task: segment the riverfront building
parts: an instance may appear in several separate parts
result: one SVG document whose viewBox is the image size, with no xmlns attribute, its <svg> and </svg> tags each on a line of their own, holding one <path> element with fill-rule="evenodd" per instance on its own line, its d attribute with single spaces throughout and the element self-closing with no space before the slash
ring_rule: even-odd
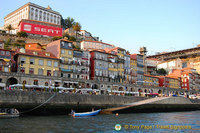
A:
<svg viewBox="0 0 200 133">
<path fill-rule="evenodd" d="M 14 57 L 17 63 L 17 72 L 20 73 L 24 74 L 28 74 L 33 75 L 31 74 L 38 75 L 49 76 L 53 76 L 57 77 L 60 75 L 59 72 L 59 67 L 60 65 L 59 58 L 55 57 L 52 53 L 48 52 L 36 51 L 37 50 L 20 49 L 16 54 Z"/>
<path fill-rule="evenodd" d="M 103 81 L 109 81 L 108 78 L 109 80 L 108 73 L 108 54 L 103 50 L 92 50 L 91 52 L 90 50 L 91 58 L 90 57 L 91 64 L 91 78 L 92 80 Z"/>
<path fill-rule="evenodd" d="M 159 87 L 159 78 L 156 76 L 144 74 L 144 84 L 142 85 L 147 86 Z"/>
<path fill-rule="evenodd" d="M 14 52 L 10 50 L 0 49 L 0 71 L 5 72 L 11 72 L 11 68 L 12 64 L 11 62 L 12 56 L 12 52 Z"/>
<path fill-rule="evenodd" d="M 48 52 L 52 52 L 56 57 L 60 59 L 60 65 L 61 77 L 73 78 L 74 77 L 73 74 L 73 48 L 72 44 L 73 45 L 71 41 L 66 40 L 62 39 L 58 40 L 52 42 L 47 45 L 46 51 Z"/>
<path fill-rule="evenodd" d="M 108 67 L 109 71 L 109 82 L 118 82 L 118 61 L 117 63 L 118 57 L 114 51 L 107 52 L 108 54 L 108 65 L 109 69 Z"/>
<path fill-rule="evenodd" d="M 142 85 L 143 85 L 144 79 L 144 60 L 142 59 L 144 59 L 143 56 L 144 55 L 137 54 L 137 84 Z"/>
<path fill-rule="evenodd" d="M 127 53 L 125 53 L 124 58 L 125 62 L 124 60 L 124 69 L 125 79 L 125 83 L 131 83 L 131 79 L 130 70 L 131 70 L 130 65 L 130 55 Z"/>
<path fill-rule="evenodd" d="M 133 54 L 131 55 L 130 56 L 130 68 L 131 68 L 130 72 L 131 78 L 131 82 L 132 84 L 136 84 L 137 78 L 137 54 Z"/>
<path fill-rule="evenodd" d="M 40 6 L 29 2 L 16 10 L 5 16 L 4 21 L 4 28 L 9 25 L 10 25 L 15 29 L 11 31 L 13 32 L 11 33 L 15 34 L 19 31 L 24 31 L 31 34 L 37 34 L 51 36 L 57 36 L 62 35 L 61 22 L 61 17 L 60 13 L 52 10 L 49 6 L 46 8 Z"/>
<path fill-rule="evenodd" d="M 125 81 L 124 66 L 125 60 L 124 58 L 126 57 L 124 57 L 126 53 L 126 50 L 122 48 L 118 47 L 111 49 L 111 53 L 112 51 L 116 53 L 118 57 L 117 61 L 118 63 L 118 80 L 121 84 L 122 83 Z"/>
</svg>

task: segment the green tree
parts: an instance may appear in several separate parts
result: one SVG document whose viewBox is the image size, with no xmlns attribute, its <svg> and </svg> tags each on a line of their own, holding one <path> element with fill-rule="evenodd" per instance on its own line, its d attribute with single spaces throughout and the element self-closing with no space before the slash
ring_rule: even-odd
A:
<svg viewBox="0 0 200 133">
<path fill-rule="evenodd" d="M 7 25 L 5 29 L 7 29 L 10 35 L 10 31 L 14 29 L 11 25 L 10 23 L 8 26 Z"/>
<path fill-rule="evenodd" d="M 64 19 L 64 22 L 65 28 L 72 28 L 75 23 L 74 19 L 70 17 L 67 17 L 67 19 Z"/>
<path fill-rule="evenodd" d="M 73 27 L 73 30 L 76 31 L 76 41 L 77 39 L 78 30 L 79 32 L 81 30 L 81 26 L 80 23 L 76 22 Z"/>
<path fill-rule="evenodd" d="M 9 38 L 8 40 L 4 42 L 5 46 L 3 47 L 7 50 L 11 50 L 10 45 L 11 47 L 11 39 Z"/>
<path fill-rule="evenodd" d="M 20 37 L 28 37 L 28 34 L 26 32 L 22 31 L 21 32 L 17 32 L 17 36 Z"/>
<path fill-rule="evenodd" d="M 66 31 L 64 34 L 63 32 L 63 38 L 67 37 L 69 40 L 70 36 Z"/>
<path fill-rule="evenodd" d="M 76 40 L 76 38 L 72 36 L 70 36 L 69 39 L 69 41 L 71 41 L 75 42 Z"/>
<path fill-rule="evenodd" d="M 59 36 L 55 36 L 52 38 L 52 41 L 58 40 L 63 38 Z"/>
<path fill-rule="evenodd" d="M 159 69 L 156 71 L 158 75 L 166 75 L 167 73 L 168 72 L 164 69 L 163 68 Z"/>
</svg>

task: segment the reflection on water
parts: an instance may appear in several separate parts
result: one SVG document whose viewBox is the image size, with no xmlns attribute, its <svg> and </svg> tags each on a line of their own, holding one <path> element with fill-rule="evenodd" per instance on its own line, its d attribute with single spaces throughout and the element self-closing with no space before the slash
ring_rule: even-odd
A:
<svg viewBox="0 0 200 133">
<path fill-rule="evenodd" d="M 84 133 L 88 132 L 95 133 L 93 132 L 99 133 L 104 132 L 108 133 L 119 132 L 173 132 L 200 132 L 200 111 L 193 111 L 191 112 L 185 112 L 163 113 L 148 113 L 126 114 L 119 114 L 119 116 L 111 115 L 98 115 L 93 117 L 73 118 L 69 116 L 29 116 L 16 118 L 6 119 L 0 119 L 0 133 L 58 133 Z M 191 129 L 168 129 L 173 126 L 179 127 L 181 126 L 187 127 L 191 127 Z M 116 132 L 115 128 L 116 123 L 121 125 L 121 130 Z"/>
</svg>

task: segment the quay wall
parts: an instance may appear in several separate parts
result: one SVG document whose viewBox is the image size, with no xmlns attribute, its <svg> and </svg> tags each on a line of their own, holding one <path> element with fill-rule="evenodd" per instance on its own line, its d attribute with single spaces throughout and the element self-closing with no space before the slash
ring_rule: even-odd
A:
<svg viewBox="0 0 200 133">
<path fill-rule="evenodd" d="M 99 95 L 76 94 L 71 94 L 48 92 L 39 92 L 29 91 L 9 90 L 0 90 L 0 108 L 17 108 L 20 112 L 30 114 L 64 114 L 68 113 L 73 109 L 77 111 L 90 111 L 92 108 L 97 109 L 101 108 L 102 109 L 120 106 L 124 104 L 131 103 L 147 99 L 149 99 L 145 97 L 127 96 L 121 96 Z M 182 97 L 172 97 L 167 99 L 148 104 L 138 106 L 120 111 L 119 112 L 144 112 L 168 111 L 174 111 L 178 110 L 179 111 L 200 109 L 200 100 L 192 100 Z"/>
</svg>

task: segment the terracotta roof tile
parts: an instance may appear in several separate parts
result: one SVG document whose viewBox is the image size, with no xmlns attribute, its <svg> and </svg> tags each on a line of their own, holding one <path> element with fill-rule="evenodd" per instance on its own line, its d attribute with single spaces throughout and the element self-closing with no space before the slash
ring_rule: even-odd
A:
<svg viewBox="0 0 200 133">
<path fill-rule="evenodd" d="M 34 50 L 27 50 L 26 48 L 25 53 L 19 52 L 18 50 L 17 54 L 24 55 L 34 56 L 38 57 L 42 57 L 56 59 L 60 59 L 58 58 L 51 53 L 49 52 Z M 49 53 L 49 57 L 48 55 Z"/>
</svg>

